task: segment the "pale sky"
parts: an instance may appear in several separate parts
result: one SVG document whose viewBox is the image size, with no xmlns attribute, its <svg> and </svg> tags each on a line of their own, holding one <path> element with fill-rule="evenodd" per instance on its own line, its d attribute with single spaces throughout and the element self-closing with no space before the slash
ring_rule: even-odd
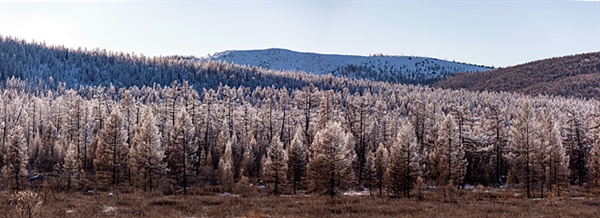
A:
<svg viewBox="0 0 600 218">
<path fill-rule="evenodd" d="M 401 0 L 377 1 L 358 0 L 346 1 L 311 1 L 307 0 L 279 1 L 270 0 L 254 1 L 215 1 L 209 0 L 165 1 L 42 1 L 28 2 L 0 0 L 0 34 L 75 48 L 80 47 L 95 48 L 149 55 L 186 55 L 205 56 L 219 51 L 230 50 L 281 48 L 309 52 L 364 55 L 379 53 L 394 55 L 406 55 L 425 56 L 491 66 L 509 66 L 545 58 L 588 52 L 600 51 L 600 1 L 525 1 L 521 0 L 505 1 L 446 1 L 442 0 L 430 1 Z"/>
</svg>

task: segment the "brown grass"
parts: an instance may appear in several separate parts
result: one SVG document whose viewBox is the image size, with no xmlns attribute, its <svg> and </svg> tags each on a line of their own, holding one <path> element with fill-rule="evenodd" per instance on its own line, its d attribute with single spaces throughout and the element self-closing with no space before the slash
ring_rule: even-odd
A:
<svg viewBox="0 0 600 218">
<path fill-rule="evenodd" d="M 340 196 L 335 198 L 300 195 L 296 196 L 273 196 L 261 195 L 253 197 L 192 195 L 167 195 L 140 193 L 131 193 L 112 195 L 108 192 L 90 193 L 62 193 L 54 195 L 47 195 L 36 217 L 190 217 L 559 217 L 600 217 L 600 202 L 595 193 L 574 191 L 552 199 L 526 199 L 514 196 L 515 191 L 505 190 L 479 190 L 459 191 L 451 197 L 430 190 L 425 192 L 423 201 L 414 199 L 360 196 Z M 5 192 L 0 194 L 0 217 L 19 217 L 14 205 L 10 204 L 13 195 Z M 44 199 L 43 193 L 39 193 L 40 199 Z"/>
</svg>

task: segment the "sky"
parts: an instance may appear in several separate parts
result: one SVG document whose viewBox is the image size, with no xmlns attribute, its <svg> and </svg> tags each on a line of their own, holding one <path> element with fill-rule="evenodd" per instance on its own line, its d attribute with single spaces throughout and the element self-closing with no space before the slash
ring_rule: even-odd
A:
<svg viewBox="0 0 600 218">
<path fill-rule="evenodd" d="M 360 55 L 378 54 L 423 56 L 498 67 L 505 67 L 552 57 L 589 52 L 600 51 L 600 1 L 556 1 L 514 0 L 510 1 L 486 0 L 437 0 L 433 1 L 401 0 L 370 1 L 366 0 L 317 1 L 313 0 L 257 0 L 217 1 L 213 0 L 153 1 L 134 0 L 126 1 L 12 1 L 0 0 L 0 35 L 17 37 L 29 41 L 44 42 L 50 45 L 62 45 L 73 48 L 102 49 L 154 56 L 163 55 L 188 55 L 203 56 L 226 50 L 236 50 L 278 48 L 307 52 Z"/>
</svg>

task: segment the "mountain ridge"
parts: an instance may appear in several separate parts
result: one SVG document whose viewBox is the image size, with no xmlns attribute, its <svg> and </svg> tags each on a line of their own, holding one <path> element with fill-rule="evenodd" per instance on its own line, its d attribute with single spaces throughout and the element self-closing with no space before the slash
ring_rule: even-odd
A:
<svg viewBox="0 0 600 218">
<path fill-rule="evenodd" d="M 441 81 L 436 82 L 433 86 L 441 88 L 458 89 L 465 89 L 473 91 L 496 91 L 515 92 L 533 95 L 558 95 L 568 97 L 593 98 L 600 97 L 600 63 L 600 52 L 592 52 L 551 58 L 534 61 L 510 67 L 477 73 L 467 74 L 459 74 Z"/>
<path fill-rule="evenodd" d="M 299 52 L 288 49 L 274 48 L 267 49 L 239 50 L 229 50 L 215 53 L 215 54 L 199 58 L 201 60 L 219 60 L 240 65 L 253 66 L 267 69 L 283 71 L 301 71 L 316 74 L 331 74 L 335 76 L 408 84 L 421 84 L 428 85 L 437 80 L 451 76 L 459 72 L 476 72 L 488 70 L 492 68 L 479 65 L 469 64 L 426 57 L 408 56 L 374 55 L 370 56 L 331 54 L 324 54 L 312 52 Z"/>
</svg>

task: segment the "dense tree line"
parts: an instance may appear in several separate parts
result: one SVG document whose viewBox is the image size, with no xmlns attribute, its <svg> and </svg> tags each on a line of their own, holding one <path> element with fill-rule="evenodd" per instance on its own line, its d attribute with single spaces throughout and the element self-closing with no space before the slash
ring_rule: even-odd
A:
<svg viewBox="0 0 600 218">
<path fill-rule="evenodd" d="M 348 79 L 322 75 L 268 71 L 216 62 L 198 63 L 169 58 L 151 58 L 99 51 L 73 51 L 62 48 L 51 48 L 3 37 L 0 49 L 0 69 L 5 80 L 0 92 L 0 188 L 17 190 L 42 186 L 58 190 L 121 189 L 130 188 L 145 191 L 184 192 L 198 188 L 234 193 L 248 187 L 264 187 L 275 194 L 303 191 L 331 196 L 345 190 L 365 187 L 380 194 L 411 196 L 411 191 L 416 184 L 431 186 L 461 186 L 478 184 L 500 187 L 508 186 L 522 188 L 529 197 L 543 197 L 549 192 L 559 193 L 570 185 L 598 186 L 600 161 L 600 117 L 597 101 L 545 96 L 534 97 L 511 93 L 472 92 Z M 96 69 L 86 74 L 84 68 Z"/>
<path fill-rule="evenodd" d="M 366 187 L 379 193 L 409 196 L 418 178 L 431 186 L 478 184 L 500 186 L 509 185 L 525 189 L 528 197 L 538 197 L 557 190 L 563 190 L 570 185 L 596 185 L 598 180 L 598 127 L 597 102 L 555 97 L 530 97 L 517 94 L 438 90 L 423 87 L 403 86 L 351 94 L 347 89 L 342 91 L 322 90 L 313 86 L 292 90 L 269 87 L 254 89 L 224 86 L 198 92 L 186 82 L 164 87 L 157 86 L 106 91 L 105 87 L 90 87 L 80 92 L 71 89 L 43 92 L 29 92 L 21 79 L 8 79 L 1 95 L 2 140 L 1 147 L 2 187 L 9 189 L 22 189 L 36 185 L 35 174 L 41 174 L 50 186 L 58 190 L 70 190 L 135 188 L 148 191 L 155 190 L 185 192 L 192 187 L 220 187 L 222 191 L 235 192 L 240 183 L 257 184 L 263 183 L 276 194 L 302 190 L 321 194 L 334 195 L 344 190 Z"/>
</svg>

